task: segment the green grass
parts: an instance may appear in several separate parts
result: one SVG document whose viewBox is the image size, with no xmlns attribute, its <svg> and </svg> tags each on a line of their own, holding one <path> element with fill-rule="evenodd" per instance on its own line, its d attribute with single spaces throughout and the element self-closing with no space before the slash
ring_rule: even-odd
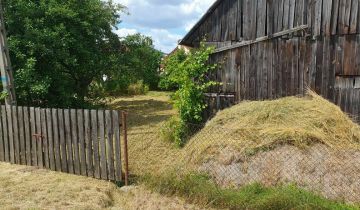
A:
<svg viewBox="0 0 360 210">
<path fill-rule="evenodd" d="M 273 187 L 265 187 L 258 184 L 254 184 L 238 189 L 225 189 L 219 188 L 206 176 L 198 174 L 189 174 L 181 176 L 174 173 L 173 174 L 159 177 L 149 176 L 143 177 L 143 183 L 151 189 L 162 194 L 179 196 L 184 198 L 189 202 L 195 203 L 216 208 L 262 210 L 262 209 L 267 210 L 272 209 L 276 210 L 283 209 L 340 209 L 360 209 L 360 207 L 347 205 L 340 202 L 331 201 L 319 196 L 301 189 L 293 185 Z"/>
</svg>

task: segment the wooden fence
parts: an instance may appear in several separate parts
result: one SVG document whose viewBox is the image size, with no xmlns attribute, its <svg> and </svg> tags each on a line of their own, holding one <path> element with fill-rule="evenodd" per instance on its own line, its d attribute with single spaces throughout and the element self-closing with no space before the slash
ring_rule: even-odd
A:
<svg viewBox="0 0 360 210">
<path fill-rule="evenodd" d="M 120 133 L 122 133 L 120 125 L 124 125 L 124 137 L 126 137 L 126 114 L 122 112 L 107 110 L 45 109 L 31 107 L 9 106 L 1 106 L 0 139 L 0 161 L 32 166 L 49 169 L 56 171 L 86 176 L 106 180 L 119 181 L 123 181 L 122 169 Z"/>
</svg>

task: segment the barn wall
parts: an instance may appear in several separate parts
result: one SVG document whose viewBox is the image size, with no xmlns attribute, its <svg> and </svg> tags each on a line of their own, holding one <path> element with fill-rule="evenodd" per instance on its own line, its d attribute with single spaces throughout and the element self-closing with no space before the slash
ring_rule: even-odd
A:
<svg viewBox="0 0 360 210">
<path fill-rule="evenodd" d="M 207 42 L 221 42 L 251 40 L 298 26 L 303 25 L 308 25 L 313 36 L 324 36 L 353 34 L 360 33 L 360 5 L 359 0 L 222 0 L 220 3 L 202 23 L 194 30 L 190 34 L 182 43 L 196 46 L 201 39 L 206 38 Z"/>
<path fill-rule="evenodd" d="M 321 36 L 314 40 L 309 38 L 301 37 L 295 37 L 288 39 L 279 38 L 215 54 L 211 58 L 212 62 L 220 64 L 218 70 L 211 75 L 211 79 L 222 82 L 221 87 L 212 91 L 217 92 L 235 93 L 237 102 L 244 100 L 260 100 L 280 98 L 280 97 L 303 94 L 306 88 L 309 87 L 326 98 L 339 105 L 345 111 L 354 115 L 360 116 L 360 35 L 354 34 L 352 35 L 328 36 Z"/>
</svg>

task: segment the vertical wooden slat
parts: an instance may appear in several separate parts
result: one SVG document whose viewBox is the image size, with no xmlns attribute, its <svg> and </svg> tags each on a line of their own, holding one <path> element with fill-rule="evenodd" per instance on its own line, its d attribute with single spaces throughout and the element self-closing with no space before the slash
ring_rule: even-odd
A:
<svg viewBox="0 0 360 210">
<path fill-rule="evenodd" d="M 331 101 L 335 103 L 335 83 L 336 75 L 335 71 L 336 66 L 334 62 L 336 62 L 336 39 L 333 37 L 331 37 L 330 40 L 330 58 L 329 63 L 330 61 L 329 72 L 329 88 L 327 98 Z"/>
<path fill-rule="evenodd" d="M 38 162 L 37 166 L 41 168 L 45 167 L 44 166 L 43 155 L 43 147 L 42 140 L 43 142 L 41 127 L 41 119 L 40 108 L 36 108 L 35 110 L 36 126 L 36 133 L 38 138 L 37 139 L 37 156 Z"/>
<path fill-rule="evenodd" d="M 340 0 L 332 0 L 333 2 L 332 6 L 331 19 L 331 35 L 335 35 L 337 32 L 338 27 L 338 23 L 339 7 L 340 9 L 339 5 L 339 1 L 342 1 Z"/>
<path fill-rule="evenodd" d="M 58 110 L 56 109 L 52 109 L 52 114 L 53 132 L 54 147 L 55 159 L 55 163 L 56 171 L 62 171 L 61 164 L 60 150 L 59 135 L 58 117 Z"/>
<path fill-rule="evenodd" d="M 318 36 L 321 35 L 322 12 L 322 2 L 323 0 L 316 0 L 315 3 L 315 16 L 313 28 L 313 34 L 314 36 Z M 325 0 L 326 1 L 328 0 Z"/>
<path fill-rule="evenodd" d="M 77 110 L 73 109 L 71 111 L 71 116 L 72 134 L 72 141 L 74 153 L 73 160 L 74 158 L 74 166 L 75 174 L 79 175 L 81 174 L 80 169 L 80 165 L 79 148 L 79 143 L 77 127 Z"/>
<path fill-rule="evenodd" d="M 330 77 L 329 79 L 330 65 L 331 65 L 330 62 L 330 39 L 329 37 L 325 37 L 324 40 L 323 60 L 323 66 L 322 81 L 322 85 L 321 92 L 324 97 L 327 98 L 329 94 L 328 93 L 328 92 L 330 88 L 329 83 Z"/>
<path fill-rule="evenodd" d="M 74 166 L 73 157 L 72 140 L 71 125 L 70 110 L 66 109 L 64 111 L 64 120 L 65 128 L 66 144 L 67 162 L 68 168 L 68 172 L 70 173 L 74 173 Z"/>
<path fill-rule="evenodd" d="M 240 0 L 236 2 L 238 3 L 237 6 L 237 16 L 236 27 L 237 33 L 236 31 L 237 37 L 236 35 L 237 41 L 240 41 L 242 39 L 243 39 L 242 29 L 243 25 L 243 12 L 242 10 L 243 0 Z M 213 26 L 210 24 L 209 24 L 209 25 Z"/>
<path fill-rule="evenodd" d="M 24 122 L 23 107 L 18 107 L 18 114 L 19 132 L 20 150 L 20 163 L 23 165 L 27 164 L 26 163 L 26 150 L 25 139 Z"/>
<path fill-rule="evenodd" d="M 295 18 L 295 14 L 296 0 L 290 0 L 289 11 L 289 21 L 288 26 L 289 28 L 293 28 L 294 26 Z"/>
<path fill-rule="evenodd" d="M 107 179 L 107 171 L 106 154 L 106 149 L 105 134 L 105 130 L 104 115 L 104 111 L 102 110 L 98 110 L 98 120 L 99 130 L 100 156 L 100 161 L 101 175 L 101 179 Z"/>
<path fill-rule="evenodd" d="M 46 109 L 41 109 L 41 123 L 43 140 L 42 142 L 44 158 L 44 164 L 45 168 L 50 169 L 49 154 L 48 134 L 47 131 L 47 124 Z"/>
<path fill-rule="evenodd" d="M 112 111 L 113 113 L 113 125 L 114 137 L 115 145 L 114 143 L 115 149 L 115 171 L 116 181 L 122 181 L 122 172 L 121 153 L 120 132 L 120 116 L 118 111 Z"/>
<path fill-rule="evenodd" d="M 323 1 L 322 16 L 322 27 L 321 31 L 323 35 L 328 36 L 331 34 L 331 24 L 332 6 L 332 0 L 325 0 Z"/>
<path fill-rule="evenodd" d="M 93 154 L 92 152 L 93 148 L 91 136 L 91 126 L 90 111 L 88 110 L 84 110 L 84 114 L 85 132 L 86 153 L 86 160 L 87 170 L 87 174 L 89 177 L 93 177 L 94 176 L 93 159 Z"/>
<path fill-rule="evenodd" d="M 4 155 L 5 155 L 4 159 L 6 162 L 10 162 L 10 147 L 9 143 L 8 128 L 7 111 L 6 106 L 2 105 L 1 108 L 2 121 L 2 125 L 4 130 L 3 129 L 4 143 L 4 150 L 5 148 Z"/>
<path fill-rule="evenodd" d="M 93 150 L 94 168 L 94 176 L 99 179 L 101 177 L 100 174 L 100 169 L 99 150 L 99 146 L 98 129 L 97 110 L 92 110 L 91 113 L 91 137 L 93 145 Z"/>
<path fill-rule="evenodd" d="M 17 107 L 15 106 L 13 106 L 11 107 L 12 111 L 12 118 L 13 136 L 13 144 L 15 155 L 15 163 L 19 164 L 20 162 L 20 150 L 19 139 L 18 124 L 18 120 Z"/>
<path fill-rule="evenodd" d="M 67 156 L 66 143 L 66 135 L 64 121 L 64 110 L 62 109 L 58 109 L 58 117 L 59 137 L 61 162 L 61 168 L 62 172 L 68 172 Z"/>
<path fill-rule="evenodd" d="M 31 133 L 31 122 L 29 116 L 29 108 L 27 107 L 23 107 L 24 122 L 25 130 L 24 128 L 25 133 L 25 137 L 26 153 L 26 164 L 30 166 L 31 164 L 32 166 L 31 146 L 31 142 L 32 140 Z"/>
<path fill-rule="evenodd" d="M 325 39 L 321 38 L 323 39 L 319 40 L 317 47 L 316 58 L 316 70 L 315 87 L 315 91 L 319 94 L 321 94 L 321 88 L 323 83 L 322 79 L 323 71 L 323 56 L 324 44 L 323 40 Z"/>
<path fill-rule="evenodd" d="M 257 19 L 256 24 L 257 22 L 257 27 L 256 31 L 257 31 L 256 37 L 261 37 L 266 35 L 266 1 L 264 0 L 257 0 L 258 3 L 256 8 L 257 10 Z"/>
<path fill-rule="evenodd" d="M 106 148 L 107 152 L 108 171 L 108 179 L 113 180 L 115 180 L 114 160 L 114 143 L 113 139 L 114 135 L 112 119 L 112 112 L 108 110 L 105 112 L 106 124 L 107 142 Z"/>
<path fill-rule="evenodd" d="M 31 107 L 30 108 L 30 115 L 31 133 L 30 131 L 31 137 L 31 148 L 32 164 L 33 166 L 37 166 L 38 164 L 37 149 L 37 145 L 36 128 L 36 123 L 35 112 L 35 108 Z"/>
<path fill-rule="evenodd" d="M 8 129 L 6 128 L 4 128 L 3 125 L 2 121 L 3 117 L 2 113 L 1 113 L 0 124 L 0 161 L 5 161 L 5 140 L 7 137 L 5 136 L 4 138 L 3 132 L 4 134 L 4 129 Z M 2 112 L 2 110 L 0 110 L 1 111 Z"/>
<path fill-rule="evenodd" d="M 289 20 L 290 14 L 289 16 L 290 8 L 290 0 L 284 0 L 284 9 L 283 13 L 284 11 L 283 18 L 283 24 L 282 22 L 283 27 L 282 29 L 284 30 L 289 29 Z"/>
<path fill-rule="evenodd" d="M 48 143 L 49 153 L 50 169 L 55 171 L 56 169 L 55 157 L 54 146 L 53 125 L 52 120 L 52 118 L 53 118 L 51 109 L 47 109 L 46 111 L 47 121 L 47 129 Z"/>
<path fill-rule="evenodd" d="M 78 110 L 77 113 L 78 122 L 77 120 L 78 130 L 79 148 L 80 165 L 81 171 L 81 175 L 85 175 L 86 177 L 86 157 L 85 148 L 84 129 L 84 119 L 83 110 Z"/>
<path fill-rule="evenodd" d="M 350 19 L 351 7 L 351 1 L 353 0 L 340 0 L 339 10 L 339 14 L 338 25 L 339 34 L 348 34 L 349 32 Z"/>
</svg>

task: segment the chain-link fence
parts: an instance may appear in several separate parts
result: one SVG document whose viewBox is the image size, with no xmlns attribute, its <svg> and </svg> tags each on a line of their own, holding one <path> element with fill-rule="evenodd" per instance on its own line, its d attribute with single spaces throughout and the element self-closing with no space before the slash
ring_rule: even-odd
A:
<svg viewBox="0 0 360 210">
<path fill-rule="evenodd" d="M 360 151 L 355 147 L 341 147 L 334 144 L 327 144 L 323 142 L 318 142 L 311 137 L 304 137 L 296 131 L 289 131 L 288 135 L 284 134 L 277 136 L 277 140 L 253 128 L 232 129 L 228 127 L 216 126 L 192 125 L 188 126 L 188 132 L 192 134 L 183 148 L 176 147 L 173 143 L 163 140 L 160 131 L 164 125 L 160 123 L 156 125 L 131 128 L 129 132 L 129 149 L 130 173 L 134 176 L 146 174 L 162 174 L 171 168 L 176 170 L 180 173 L 191 171 L 209 175 L 220 187 L 229 188 L 240 188 L 254 183 L 258 183 L 267 186 L 275 186 L 293 184 L 299 187 L 321 195 L 329 199 L 339 200 L 354 203 L 360 203 Z"/>
</svg>

